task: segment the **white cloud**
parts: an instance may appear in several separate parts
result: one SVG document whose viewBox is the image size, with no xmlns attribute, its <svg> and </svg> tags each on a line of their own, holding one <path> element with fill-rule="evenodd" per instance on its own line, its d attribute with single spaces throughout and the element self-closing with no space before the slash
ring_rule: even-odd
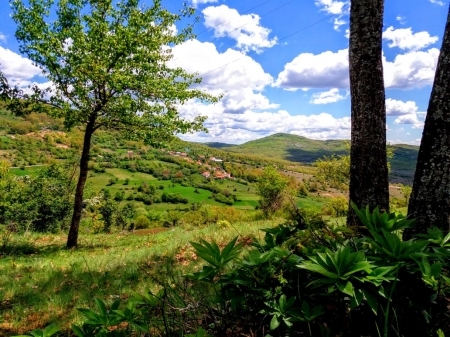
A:
<svg viewBox="0 0 450 337">
<path fill-rule="evenodd" d="M 432 85 L 439 55 L 439 50 L 436 48 L 432 48 L 427 51 L 412 51 L 405 54 L 398 54 L 392 63 L 383 58 L 384 76 L 385 86 L 388 88 L 410 89 L 423 87 L 427 85 Z"/>
<path fill-rule="evenodd" d="M 438 36 L 431 37 L 429 33 L 425 31 L 412 34 L 412 28 L 405 28 L 395 29 L 391 26 L 386 29 L 383 33 L 383 39 L 391 41 L 388 45 L 390 48 L 397 47 L 404 50 L 412 50 L 416 51 L 424 48 L 438 41 Z"/>
<path fill-rule="evenodd" d="M 250 14 L 240 15 L 238 11 L 225 5 L 206 7 L 202 12 L 204 14 L 205 26 L 214 30 L 215 37 L 223 37 L 227 36 L 235 40 L 236 40 L 238 48 L 245 52 L 252 50 L 258 53 L 262 52 L 262 48 L 269 48 L 275 45 L 277 41 L 277 38 L 269 39 L 269 35 L 271 30 L 260 25 L 260 17 L 255 14 Z"/>
<path fill-rule="evenodd" d="M 5 35 L 1 32 L 0 33 L 0 43 L 3 42 L 3 43 L 7 43 L 7 40 Z"/>
<path fill-rule="evenodd" d="M 341 100 L 347 98 L 339 94 L 339 89 L 335 88 L 334 88 L 330 90 L 325 92 L 316 93 L 312 95 L 312 100 L 308 103 L 317 104 L 325 104 L 334 103 Z"/>
<path fill-rule="evenodd" d="M 344 49 L 335 53 L 328 51 L 319 54 L 303 53 L 299 55 L 292 61 L 286 64 L 283 71 L 278 76 L 275 86 L 290 90 L 295 90 L 305 88 L 349 88 L 348 50 Z"/>
<path fill-rule="evenodd" d="M 421 139 L 419 138 L 411 141 L 407 141 L 398 139 L 394 140 L 389 140 L 387 141 L 391 144 L 403 144 L 419 146 L 421 142 Z M 406 134 L 409 135 L 409 133 Z"/>
<path fill-rule="evenodd" d="M 197 40 L 192 40 L 173 48 L 173 53 L 175 57 L 170 65 L 181 67 L 191 73 L 198 72 L 202 77 L 202 83 L 197 86 L 215 95 L 223 94 L 223 99 L 213 107 L 222 109 L 224 113 L 237 114 L 241 114 L 250 109 L 269 109 L 278 108 L 277 104 L 270 103 L 267 97 L 262 94 L 263 89 L 268 85 L 272 84 L 273 80 L 269 73 L 265 73 L 261 65 L 248 56 L 246 56 L 235 50 L 229 49 L 223 53 L 219 53 L 214 44 L 207 42 L 203 43 Z"/>
<path fill-rule="evenodd" d="M 299 135 L 315 139 L 348 139 L 350 136 L 350 117 L 336 118 L 327 113 L 307 116 L 301 115 L 293 116 L 283 109 L 276 112 L 257 112 L 249 110 L 242 114 L 237 115 L 224 113 L 222 108 L 212 105 L 204 105 L 196 101 L 191 101 L 186 104 L 178 108 L 182 117 L 191 118 L 197 114 L 201 114 L 208 117 L 205 126 L 210 130 L 208 134 L 202 133 L 198 133 L 191 135 L 184 135 L 183 139 L 202 142 L 211 141 L 216 141 L 230 143 L 240 143 L 274 134 L 279 132 Z"/>
<path fill-rule="evenodd" d="M 335 17 L 334 23 L 334 27 L 333 27 L 336 31 L 340 31 L 340 26 L 345 25 L 347 23 L 344 19 L 343 21 L 340 17 L 336 18 Z"/>
<path fill-rule="evenodd" d="M 192 0 L 192 3 L 194 7 L 197 7 L 198 3 L 199 4 L 214 3 L 219 1 L 217 0 Z"/>
<path fill-rule="evenodd" d="M 424 124 L 424 122 L 418 119 L 418 118 L 417 114 L 413 113 L 415 114 L 408 114 L 400 116 L 396 119 L 395 119 L 394 123 L 399 124 L 411 124 L 413 129 L 419 129 L 423 128 Z"/>
<path fill-rule="evenodd" d="M 444 6 L 444 2 L 439 0 L 429 0 L 431 3 L 436 4 L 442 6 Z"/>
<path fill-rule="evenodd" d="M 315 1 L 316 6 L 322 7 L 321 8 L 321 10 L 327 12 L 327 14 L 344 14 L 344 10 L 345 6 L 350 2 L 346 1 L 328 0 L 327 0 L 319 0 Z"/>
<path fill-rule="evenodd" d="M 415 102 L 413 101 L 409 101 L 405 102 L 389 98 L 387 99 L 386 100 L 386 115 L 389 116 L 400 116 L 405 115 L 416 114 L 418 109 Z"/>
<path fill-rule="evenodd" d="M 303 53 L 299 55 L 290 62 L 286 64 L 283 71 L 279 73 L 274 85 L 275 86 L 294 91 L 300 89 L 319 88 L 323 88 L 327 89 L 332 88 L 347 89 L 349 85 L 348 49 L 344 49 L 336 52 L 327 51 L 320 54 Z M 398 54 L 392 62 L 388 61 L 383 55 L 384 80 L 386 88 L 392 88 L 407 89 L 420 88 L 432 84 L 439 55 L 439 50 L 434 47 L 426 51 L 411 51 L 404 54 Z"/>
<path fill-rule="evenodd" d="M 22 56 L 0 46 L 0 68 L 5 75 L 9 82 L 13 85 L 21 85 L 19 86 L 29 85 L 32 78 L 36 76 L 42 75 L 42 71 L 37 67 L 33 65 L 32 61 Z"/>
<path fill-rule="evenodd" d="M 406 22 L 407 24 L 406 17 L 398 15 L 396 18 L 397 22 L 398 20 L 400 24 L 406 24 Z"/>
</svg>

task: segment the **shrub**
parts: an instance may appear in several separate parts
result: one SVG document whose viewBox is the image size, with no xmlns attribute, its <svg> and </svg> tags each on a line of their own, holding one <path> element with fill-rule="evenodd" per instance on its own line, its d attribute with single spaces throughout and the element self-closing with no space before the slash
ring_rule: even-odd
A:
<svg viewBox="0 0 450 337">
<path fill-rule="evenodd" d="M 149 219 L 144 215 L 138 215 L 134 221 L 135 227 L 135 229 L 145 229 L 150 227 L 151 225 L 151 223 Z"/>
</svg>

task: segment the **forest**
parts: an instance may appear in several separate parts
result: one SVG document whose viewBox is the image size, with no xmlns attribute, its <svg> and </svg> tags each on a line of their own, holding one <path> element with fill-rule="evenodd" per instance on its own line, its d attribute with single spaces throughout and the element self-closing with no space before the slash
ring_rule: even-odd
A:
<svg viewBox="0 0 450 337">
<path fill-rule="evenodd" d="M 201 78 L 179 67 L 170 67 L 171 48 L 195 38 L 191 24 L 174 33 L 173 24 L 195 15 L 195 9 L 185 5 L 177 15 L 167 10 L 159 0 L 146 7 L 138 0 L 113 1 L 59 0 L 10 1 L 20 51 L 42 70 L 53 87 L 32 86 L 24 91 L 0 72 L 0 299 L 0 335 L 9 336 L 379 336 L 450 336 L 450 202 L 450 153 L 447 146 L 450 129 L 450 9 L 447 20 L 413 176 L 403 184 L 393 180 L 393 172 L 404 166 L 398 151 L 386 142 L 386 107 L 382 55 L 384 0 L 353 0 L 350 7 L 349 56 L 351 110 L 351 138 L 348 147 L 313 155 L 313 161 L 301 163 L 273 157 L 242 153 L 231 148 L 183 141 L 177 135 L 206 130 L 204 116 L 183 119 L 178 108 L 191 100 L 216 105 L 223 97 L 198 88 Z M 269 142 L 289 136 L 277 133 Z"/>
</svg>

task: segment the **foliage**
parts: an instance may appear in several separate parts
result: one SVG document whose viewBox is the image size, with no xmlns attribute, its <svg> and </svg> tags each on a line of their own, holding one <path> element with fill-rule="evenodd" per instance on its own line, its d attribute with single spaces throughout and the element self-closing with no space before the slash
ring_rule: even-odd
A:
<svg viewBox="0 0 450 337">
<path fill-rule="evenodd" d="M 284 177 L 272 166 L 267 166 L 263 171 L 262 175 L 259 179 L 257 185 L 259 193 L 260 199 L 260 207 L 266 216 L 272 215 L 276 211 L 282 207 L 284 200 L 285 195 L 284 194 L 285 190 L 288 185 L 288 180 Z"/>
<path fill-rule="evenodd" d="M 66 227 L 66 221 L 71 212 L 71 207 L 73 188 L 73 167 L 53 163 L 48 166 L 41 169 L 35 177 L 26 176 L 20 177 L 4 176 L 0 181 L 0 223 L 7 224 L 13 223 L 17 226 L 17 230 L 21 232 L 31 230 L 42 232 L 51 231 L 57 231 Z"/>
<path fill-rule="evenodd" d="M 191 86 L 202 81 L 194 74 L 188 74 L 183 69 L 171 67 L 167 64 L 173 56 L 170 47 L 194 37 L 191 25 L 175 34 L 172 27 L 178 21 L 193 14 L 193 8 L 184 8 L 179 15 L 170 13 L 162 7 L 159 0 L 154 0 L 151 7 L 142 6 L 138 0 L 114 1 L 86 1 L 76 0 L 60 1 L 53 7 L 53 1 L 38 0 L 26 5 L 22 0 L 11 1 L 13 19 L 17 25 L 16 36 L 20 45 L 20 51 L 42 69 L 43 73 L 52 84 L 52 88 L 41 89 L 36 85 L 31 88 L 32 94 L 25 93 L 16 87 L 9 90 L 6 85 L 7 107 L 18 114 L 26 114 L 31 107 L 34 111 L 44 111 L 53 116 L 62 117 L 67 128 L 84 125 L 84 138 L 73 215 L 67 245 L 72 247 L 77 245 L 79 223 L 81 219 L 83 191 L 86 182 L 92 134 L 100 128 L 118 130 L 133 139 L 142 139 L 148 142 L 159 143 L 166 141 L 175 133 L 184 133 L 195 130 L 205 130 L 202 124 L 205 118 L 198 116 L 190 121 L 181 119 L 176 106 L 194 98 L 211 102 L 217 99 Z"/>
<path fill-rule="evenodd" d="M 414 225 L 414 221 L 392 213 L 380 213 L 377 208 L 371 213 L 368 208 L 358 209 L 353 206 L 356 213 L 368 231 L 365 237 L 355 236 L 349 228 L 338 228 L 316 227 L 307 222 L 305 230 L 289 224 L 265 230 L 265 242 L 254 241 L 253 248 L 241 259 L 223 259 L 218 248 L 203 241 L 193 244 L 198 256 L 209 262 L 202 270 L 187 277 L 212 284 L 216 290 L 217 310 L 224 315 L 224 326 L 234 326 L 238 320 L 248 319 L 244 324 L 254 331 L 273 330 L 282 335 L 290 335 L 302 332 L 311 336 L 319 335 L 326 330 L 329 335 L 339 335 L 351 332 L 355 335 L 376 335 L 380 333 L 384 336 L 395 334 L 409 336 L 430 335 L 439 327 L 444 329 L 449 319 L 445 314 L 445 301 L 434 302 L 438 298 L 445 297 L 450 289 L 449 270 L 444 266 L 450 255 L 449 246 L 450 234 L 446 236 L 436 227 L 420 240 L 402 241 L 399 232 Z M 235 239 L 226 246 L 225 253 L 235 246 Z M 350 326 L 345 326 L 344 321 L 353 322 Z M 220 328 L 216 327 L 215 333 L 220 333 Z M 226 260 L 226 265 L 218 262 Z"/>
</svg>

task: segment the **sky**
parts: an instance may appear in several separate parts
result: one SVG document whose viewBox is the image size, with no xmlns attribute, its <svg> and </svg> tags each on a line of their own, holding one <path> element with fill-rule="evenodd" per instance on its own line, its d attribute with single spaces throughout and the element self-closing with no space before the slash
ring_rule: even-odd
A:
<svg viewBox="0 0 450 337">
<path fill-rule="evenodd" d="M 188 0 L 188 4 L 196 8 L 198 19 L 194 28 L 197 37 L 173 48 L 174 58 L 169 65 L 181 67 L 191 73 L 198 73 L 203 80 L 198 87 L 212 94 L 224 96 L 218 104 L 206 104 L 193 100 L 179 107 L 180 116 L 189 119 L 199 114 L 208 117 L 205 125 L 209 131 L 180 136 L 185 140 L 201 142 L 219 142 L 238 144 L 282 132 L 320 140 L 333 139 L 350 139 L 350 101 L 348 68 L 349 0 Z M 389 142 L 419 145 L 448 11 L 448 3 L 443 0 L 386 0 L 383 33 L 383 63 L 386 92 L 387 138 Z M 25 87 L 32 83 L 45 83 L 45 79 L 38 68 L 19 53 L 19 46 L 14 36 L 15 24 L 10 17 L 11 11 L 8 1 L 0 0 L 0 68 L 12 83 Z M 162 0 L 163 5 L 172 12 L 182 9 L 183 0 Z M 178 31 L 195 20 L 191 18 L 177 23 Z M 150 0 L 142 2 L 150 4 Z"/>
</svg>

